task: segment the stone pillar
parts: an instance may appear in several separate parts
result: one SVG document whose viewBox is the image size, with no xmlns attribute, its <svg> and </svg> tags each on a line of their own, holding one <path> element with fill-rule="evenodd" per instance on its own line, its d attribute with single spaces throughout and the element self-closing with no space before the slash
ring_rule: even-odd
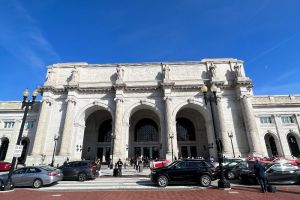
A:
<svg viewBox="0 0 300 200">
<path fill-rule="evenodd" d="M 281 124 L 282 124 L 281 121 L 281 116 L 279 115 L 274 115 L 274 119 L 279 141 L 282 155 L 285 158 L 290 158 L 292 157 L 289 149 L 289 146 L 288 141 L 286 136 L 285 138 L 285 134 Z M 281 137 L 281 134 L 283 134 L 283 137 Z M 283 148 L 286 147 L 288 148 Z"/>
<path fill-rule="evenodd" d="M 174 133 L 172 133 L 172 120 L 171 115 L 172 117 L 171 110 L 171 100 L 172 100 L 169 96 L 165 96 L 167 97 L 164 97 L 165 103 L 165 118 L 166 126 L 165 134 L 167 143 L 166 156 L 167 159 L 172 160 L 172 148 L 173 150 L 173 156 L 175 155 L 174 152 L 174 147 L 173 145 L 172 147 L 172 142 L 174 146 L 174 142 L 175 141 L 171 141 L 176 139 Z M 170 137 L 172 134 L 173 138 Z"/>
<path fill-rule="evenodd" d="M 298 125 L 298 131 L 300 134 L 300 114 L 296 114 L 295 116 L 297 127 Z"/>
<path fill-rule="evenodd" d="M 47 130 L 49 121 L 51 105 L 51 103 L 48 99 L 46 100 L 42 100 L 42 102 L 40 114 L 38 121 L 38 123 L 35 137 L 34 144 L 32 152 L 33 157 L 34 156 L 39 156 L 45 152 L 43 152 L 44 150 L 45 142 L 47 134 Z"/>
<path fill-rule="evenodd" d="M 70 98 L 70 99 L 65 100 L 67 101 L 67 108 L 65 118 L 63 133 L 61 137 L 62 138 L 60 151 L 59 155 L 64 156 L 70 156 L 71 154 L 70 149 L 71 151 L 70 147 L 72 143 L 72 138 L 73 124 L 76 101 L 75 100 Z"/>
<path fill-rule="evenodd" d="M 122 141 L 122 127 L 123 109 L 123 99 L 121 98 L 115 98 L 116 106 L 115 113 L 114 136 L 115 137 L 113 143 L 114 141 L 113 148 L 113 163 L 115 163 L 119 158 L 124 159 L 123 157 L 124 155 L 122 152 L 122 150 L 121 145 L 123 144 Z"/>
<path fill-rule="evenodd" d="M 218 122 L 219 128 L 217 136 L 218 134 L 218 136 L 221 140 L 223 144 L 223 152 L 224 156 L 231 156 L 232 158 L 233 154 L 232 149 L 230 145 L 230 141 L 228 135 L 228 131 L 226 127 L 224 114 L 223 109 L 222 100 L 221 102 L 221 97 L 217 97 L 217 110 Z"/>
<path fill-rule="evenodd" d="M 261 147 L 259 139 L 259 136 L 256 123 L 253 109 L 250 97 L 247 95 L 243 95 L 241 98 L 243 117 L 244 117 L 244 121 L 246 128 L 247 136 L 250 150 L 249 153 L 252 156 L 261 156 L 262 154 Z"/>
</svg>

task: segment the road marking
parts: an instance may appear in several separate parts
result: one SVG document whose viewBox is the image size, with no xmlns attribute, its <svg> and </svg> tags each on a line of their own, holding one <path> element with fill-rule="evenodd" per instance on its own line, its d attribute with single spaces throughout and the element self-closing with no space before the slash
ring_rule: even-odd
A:
<svg viewBox="0 0 300 200">
<path fill-rule="evenodd" d="M 54 197 L 59 197 L 63 195 L 59 194 L 53 194 L 55 195 L 50 195 Z"/>
<path fill-rule="evenodd" d="M 234 194 L 238 194 L 239 192 L 234 191 L 230 191 L 227 193 Z"/>
</svg>

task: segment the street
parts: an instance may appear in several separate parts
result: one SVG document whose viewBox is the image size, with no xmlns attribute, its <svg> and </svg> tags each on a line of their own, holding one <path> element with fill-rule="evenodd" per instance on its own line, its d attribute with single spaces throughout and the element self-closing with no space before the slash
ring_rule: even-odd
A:
<svg viewBox="0 0 300 200">
<path fill-rule="evenodd" d="M 145 177 L 101 177 L 94 180 L 84 182 L 72 181 L 62 181 L 57 184 L 39 189 L 23 188 L 17 188 L 13 191 L 9 192 L 0 192 L 0 200 L 17 200 L 21 199 L 40 200 L 40 199 L 47 200 L 66 200 L 70 199 L 74 200 L 97 199 L 103 199 L 107 200 L 112 199 L 144 199 L 161 199 L 166 200 L 171 199 L 173 200 L 178 199 L 183 200 L 206 199 L 210 200 L 219 199 L 233 199 L 280 199 L 299 200 L 300 194 L 300 189 L 299 185 L 277 186 L 278 192 L 274 193 L 260 193 L 258 185 L 250 186 L 245 186 L 232 183 L 232 190 L 221 190 L 216 188 L 217 181 L 213 182 L 211 187 L 205 188 L 201 187 L 196 184 L 170 185 L 165 188 L 159 188 L 152 183 L 149 178 Z"/>
</svg>

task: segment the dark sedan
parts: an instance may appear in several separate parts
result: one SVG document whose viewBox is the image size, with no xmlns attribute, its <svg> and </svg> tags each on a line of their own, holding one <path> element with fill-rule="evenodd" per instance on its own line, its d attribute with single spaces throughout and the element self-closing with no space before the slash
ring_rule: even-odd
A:
<svg viewBox="0 0 300 200">
<path fill-rule="evenodd" d="M 43 186 L 44 185 L 49 185 L 57 182 L 61 180 L 63 176 L 60 170 L 51 167 L 45 166 L 33 166 L 29 167 L 26 167 L 15 170 L 11 176 L 13 185 L 16 186 L 29 186 L 35 188 L 39 188 Z M 7 179 L 8 175 L 9 174 L 4 174 L 0 176 L 0 185 L 2 188 Z"/>
<path fill-rule="evenodd" d="M 62 170 L 64 175 L 63 181 L 64 180 L 68 180 L 73 179 L 81 181 L 84 181 L 90 178 L 91 179 L 93 179 L 100 175 L 99 174 L 97 170 L 97 166 L 95 162 L 88 160 L 84 160 L 82 161 L 74 161 L 66 163 L 58 168 Z"/>
<path fill-rule="evenodd" d="M 292 165 L 287 163 L 282 164 L 280 163 L 274 163 L 276 164 L 271 164 L 267 166 L 266 167 L 266 174 L 268 182 L 274 184 L 300 184 L 300 168 L 297 166 Z M 253 171 L 246 170 L 241 172 L 241 182 L 251 184 L 257 184 L 257 180 Z"/>
<path fill-rule="evenodd" d="M 254 165 L 254 162 L 252 161 L 243 161 L 239 162 L 233 162 L 228 164 L 224 166 L 224 174 L 226 178 L 230 180 L 237 179 L 238 179 L 242 170 L 252 170 Z"/>
</svg>

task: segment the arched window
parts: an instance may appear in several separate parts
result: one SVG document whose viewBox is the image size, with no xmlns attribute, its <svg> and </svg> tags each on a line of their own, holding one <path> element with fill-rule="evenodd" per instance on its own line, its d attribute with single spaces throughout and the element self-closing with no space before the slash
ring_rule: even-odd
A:
<svg viewBox="0 0 300 200">
<path fill-rule="evenodd" d="M 111 141 L 112 125 L 112 120 L 110 119 L 105 121 L 100 125 L 98 133 L 98 142 L 109 142 Z"/>
<path fill-rule="evenodd" d="M 297 157 L 299 157 L 300 156 L 300 152 L 298 144 L 296 138 L 294 136 L 290 135 L 289 137 L 288 135 L 288 141 L 292 156 Z"/>
<path fill-rule="evenodd" d="M 9 144 L 9 140 L 6 138 L 2 139 L 2 141 L 0 151 L 0 161 L 1 161 L 5 160 Z"/>
<path fill-rule="evenodd" d="M 141 120 L 136 124 L 136 125 L 134 137 L 134 141 L 136 142 L 159 141 L 158 128 L 156 124 L 153 120 L 146 118 Z"/>
<path fill-rule="evenodd" d="M 178 117 L 176 126 L 177 136 L 177 140 L 180 141 L 195 141 L 195 129 L 193 123 L 189 120 L 185 118 L 179 118 Z"/>
<path fill-rule="evenodd" d="M 275 140 L 273 136 L 270 136 L 269 141 L 270 146 L 272 155 L 275 156 L 279 155 L 278 154 L 277 148 L 276 145 Z"/>
</svg>

